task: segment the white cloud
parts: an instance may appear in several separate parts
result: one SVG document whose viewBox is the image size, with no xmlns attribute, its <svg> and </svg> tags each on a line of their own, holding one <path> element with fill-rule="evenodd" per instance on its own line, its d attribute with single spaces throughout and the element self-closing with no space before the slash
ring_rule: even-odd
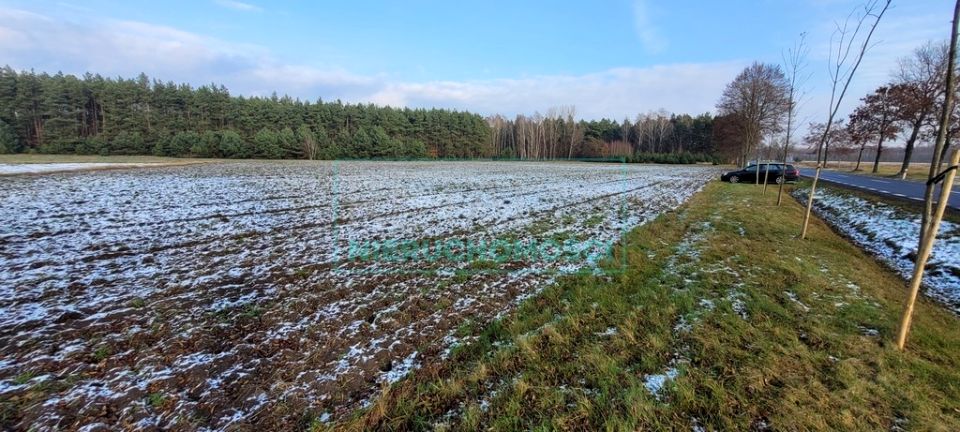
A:
<svg viewBox="0 0 960 432">
<path fill-rule="evenodd" d="M 442 81 L 419 83 L 396 83 L 388 84 L 372 96 L 373 102 L 390 105 L 435 106 L 472 110 L 483 113 L 503 113 L 509 115 L 542 111 L 551 106 L 576 104 L 578 114 L 586 118 L 610 117 L 617 119 L 660 108 L 675 112 L 701 113 L 711 111 L 724 86 L 744 65 L 739 62 L 709 64 L 680 64 L 656 66 L 647 68 L 620 68 L 582 75 L 551 75 L 520 79 L 504 79 L 460 82 Z"/>
<path fill-rule="evenodd" d="M 251 4 L 238 1 L 230 0 L 214 0 L 214 3 L 227 8 L 247 12 L 258 12 L 263 11 L 261 7 Z"/>
<path fill-rule="evenodd" d="M 635 31 L 643 46 L 646 51 L 652 53 L 659 53 L 666 49 L 667 43 L 660 33 L 659 29 L 653 24 L 654 20 L 652 19 L 649 6 L 646 0 L 634 0 L 633 5 L 633 14 Z"/>
<path fill-rule="evenodd" d="M 579 116 L 587 118 L 634 116 L 638 113 L 661 108 L 676 112 L 697 113 L 711 111 L 724 85 L 744 66 L 741 62 L 663 65 L 643 68 L 619 68 L 578 75 L 556 75 L 482 80 L 409 82 L 393 79 L 387 75 L 359 75 L 335 66 L 311 66 L 280 61 L 263 47 L 235 44 L 169 27 L 131 21 L 101 20 L 94 23 L 82 24 L 54 19 L 34 13 L 0 8 L 0 58 L 19 69 L 80 74 L 89 71 L 108 76 L 134 77 L 142 71 L 155 78 L 195 84 L 222 83 L 235 94 L 268 95 L 273 91 L 312 100 L 318 98 L 417 107 L 439 107 L 468 110 L 485 114 L 502 113 L 508 115 L 541 111 L 555 105 L 576 105 Z"/>
<path fill-rule="evenodd" d="M 264 65 L 251 70 L 253 76 L 265 82 L 270 83 L 284 82 L 296 88 L 307 88 L 316 83 L 321 82 L 329 85 L 350 86 L 369 86 L 377 83 L 375 78 L 356 75 L 351 74 L 344 69 L 329 69 L 323 70 L 307 66 L 291 65 L 281 65 Z"/>
<path fill-rule="evenodd" d="M 52 72 L 82 73 L 88 71 L 111 75 L 133 76 L 142 71 L 164 79 L 209 81 L 239 66 L 248 65 L 266 52 L 260 47 L 224 43 L 215 39 L 172 28 L 133 21 L 106 20 L 90 25 L 57 20 L 34 13 L 0 8 L 0 59 L 14 67 Z"/>
</svg>

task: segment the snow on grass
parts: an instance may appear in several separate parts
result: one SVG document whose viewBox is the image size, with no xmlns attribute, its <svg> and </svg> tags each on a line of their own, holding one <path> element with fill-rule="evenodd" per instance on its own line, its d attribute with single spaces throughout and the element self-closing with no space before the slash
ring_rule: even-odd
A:
<svg viewBox="0 0 960 432">
<path fill-rule="evenodd" d="M 663 373 L 657 374 L 649 374 L 644 377 L 644 386 L 658 401 L 663 401 L 664 397 L 665 386 L 671 381 L 679 377 L 680 371 L 677 366 L 673 365 L 666 369 Z"/>
<path fill-rule="evenodd" d="M 745 294 L 737 288 L 731 288 L 727 293 L 725 298 L 731 305 L 732 310 L 740 317 L 747 320 L 749 317 L 746 304 L 744 300 Z"/>
<path fill-rule="evenodd" d="M 797 305 L 803 312 L 808 312 L 812 309 L 807 305 L 799 300 L 798 296 L 794 292 L 790 291 L 784 291 L 784 293 L 790 301 Z"/>
<path fill-rule="evenodd" d="M 814 208 L 815 212 L 836 229 L 898 272 L 905 279 L 910 279 L 914 266 L 914 260 L 917 250 L 920 226 L 919 214 L 914 214 L 890 205 L 824 189 L 817 192 Z M 926 295 L 945 304 L 955 312 L 960 313 L 960 225 L 944 220 L 941 225 L 939 234 L 925 272 L 923 281 Z M 799 190 L 794 193 L 805 200 L 805 191 Z"/>
<path fill-rule="evenodd" d="M 596 332 L 595 334 L 596 336 L 605 337 L 613 336 L 619 333 L 616 327 L 608 327 L 605 331 L 601 332 Z"/>
<path fill-rule="evenodd" d="M 405 377 L 410 372 L 419 367 L 417 360 L 418 351 L 412 353 L 397 364 L 393 365 L 390 370 L 384 373 L 381 379 L 391 384 Z"/>
</svg>

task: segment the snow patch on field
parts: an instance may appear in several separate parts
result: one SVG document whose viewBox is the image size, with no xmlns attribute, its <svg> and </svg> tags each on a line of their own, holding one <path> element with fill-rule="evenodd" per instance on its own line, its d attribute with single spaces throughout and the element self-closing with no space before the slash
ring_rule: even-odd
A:
<svg viewBox="0 0 960 432">
<path fill-rule="evenodd" d="M 920 224 L 919 215 L 907 212 L 897 207 L 856 197 L 833 192 L 829 190 L 822 190 L 817 193 L 814 206 L 815 212 L 837 230 L 897 271 L 905 279 L 910 279 L 914 266 L 914 258 L 917 252 Z M 927 266 L 923 282 L 926 295 L 945 304 L 955 312 L 960 313 L 960 226 L 945 220 L 941 225 L 937 240 Z M 806 191 L 799 190 L 794 193 L 799 198 L 806 200 Z"/>
<path fill-rule="evenodd" d="M 605 331 L 601 332 L 597 332 L 594 334 L 598 336 L 605 337 L 613 336 L 619 333 L 616 327 L 608 327 Z"/>
<path fill-rule="evenodd" d="M 398 364 L 393 366 L 391 370 L 385 373 L 382 379 L 391 384 L 397 382 L 419 366 L 416 359 L 418 354 L 419 353 L 415 351 L 405 358 Z"/>
<path fill-rule="evenodd" d="M 0 175 L 31 174 L 37 174 L 57 172 L 74 171 L 90 170 L 110 168 L 132 168 L 154 166 L 159 165 L 155 163 L 37 163 L 35 164 L 31 163 L 29 164 L 0 164 Z"/>
<path fill-rule="evenodd" d="M 669 367 L 664 373 L 658 374 L 651 374 L 644 377 L 644 386 L 649 392 L 659 400 L 662 400 L 663 396 L 663 390 L 667 383 L 673 380 L 679 376 L 679 370 L 675 367 Z"/>
<path fill-rule="evenodd" d="M 799 300 L 798 296 L 792 291 L 784 291 L 784 293 L 790 301 L 797 305 L 799 309 L 800 309 L 804 312 L 808 312 L 812 309 L 807 305 Z"/>
<path fill-rule="evenodd" d="M 690 361 L 680 353 L 676 351 L 663 373 L 647 374 L 643 376 L 644 386 L 651 395 L 657 400 L 663 403 L 667 398 L 667 386 L 681 375 L 684 368 Z"/>
</svg>

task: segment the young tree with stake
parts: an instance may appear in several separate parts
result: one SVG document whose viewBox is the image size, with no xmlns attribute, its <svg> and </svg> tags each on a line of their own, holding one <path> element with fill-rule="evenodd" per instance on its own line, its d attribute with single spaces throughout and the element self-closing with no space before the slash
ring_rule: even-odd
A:
<svg viewBox="0 0 960 432">
<path fill-rule="evenodd" d="M 951 124 L 955 87 L 954 80 L 957 50 L 958 28 L 960 21 L 960 0 L 956 0 L 951 29 L 951 34 L 948 57 L 948 66 L 945 72 L 945 96 L 941 110 L 937 136 L 933 157 L 928 175 L 917 256 L 909 288 L 909 292 L 900 325 L 897 341 L 897 349 L 904 350 L 907 336 L 911 325 L 913 310 L 922 280 L 924 269 L 934 244 L 939 227 L 960 162 L 960 150 L 954 150 L 949 167 L 940 173 L 941 154 L 947 145 L 947 137 Z M 943 182 L 935 209 L 933 198 L 938 180 Z"/>
<path fill-rule="evenodd" d="M 801 33 L 796 46 L 788 50 L 784 56 L 784 62 L 786 66 L 787 79 L 789 88 L 788 92 L 787 109 L 787 117 L 786 134 L 783 149 L 783 159 L 784 169 L 786 166 L 792 137 L 795 127 L 794 119 L 799 98 L 798 89 L 806 80 L 808 76 L 801 76 L 806 64 L 806 57 L 809 51 L 805 44 L 806 32 Z M 785 181 L 781 181 L 778 188 L 777 205 L 782 205 L 783 192 Z"/>
<path fill-rule="evenodd" d="M 871 0 L 851 13 L 842 25 L 838 25 L 831 39 L 830 66 L 830 74 L 832 85 L 828 119 L 819 143 L 817 153 L 818 164 L 808 197 L 808 200 L 802 225 L 800 237 L 805 239 L 817 185 L 822 168 L 823 149 L 831 130 L 836 115 L 842 101 L 870 45 L 870 41 L 881 19 L 890 6 L 891 0 L 881 2 L 877 0 Z M 858 41 L 858 37 L 865 30 L 864 26 L 868 26 L 867 32 L 862 41 Z M 858 51 L 853 51 L 854 47 L 858 47 Z"/>
</svg>

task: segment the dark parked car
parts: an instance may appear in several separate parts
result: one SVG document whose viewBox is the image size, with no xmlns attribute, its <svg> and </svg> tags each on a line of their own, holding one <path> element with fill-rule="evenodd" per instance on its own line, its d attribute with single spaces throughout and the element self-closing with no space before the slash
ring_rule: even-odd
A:
<svg viewBox="0 0 960 432">
<path fill-rule="evenodd" d="M 761 182 L 766 178 L 770 182 L 779 184 L 783 181 L 792 182 L 798 180 L 799 172 L 793 165 L 778 163 L 761 163 L 759 167 L 755 164 L 751 164 L 744 168 L 736 171 L 726 172 L 721 176 L 721 180 L 733 183 L 743 182 L 754 183 L 758 174 Z"/>
</svg>

